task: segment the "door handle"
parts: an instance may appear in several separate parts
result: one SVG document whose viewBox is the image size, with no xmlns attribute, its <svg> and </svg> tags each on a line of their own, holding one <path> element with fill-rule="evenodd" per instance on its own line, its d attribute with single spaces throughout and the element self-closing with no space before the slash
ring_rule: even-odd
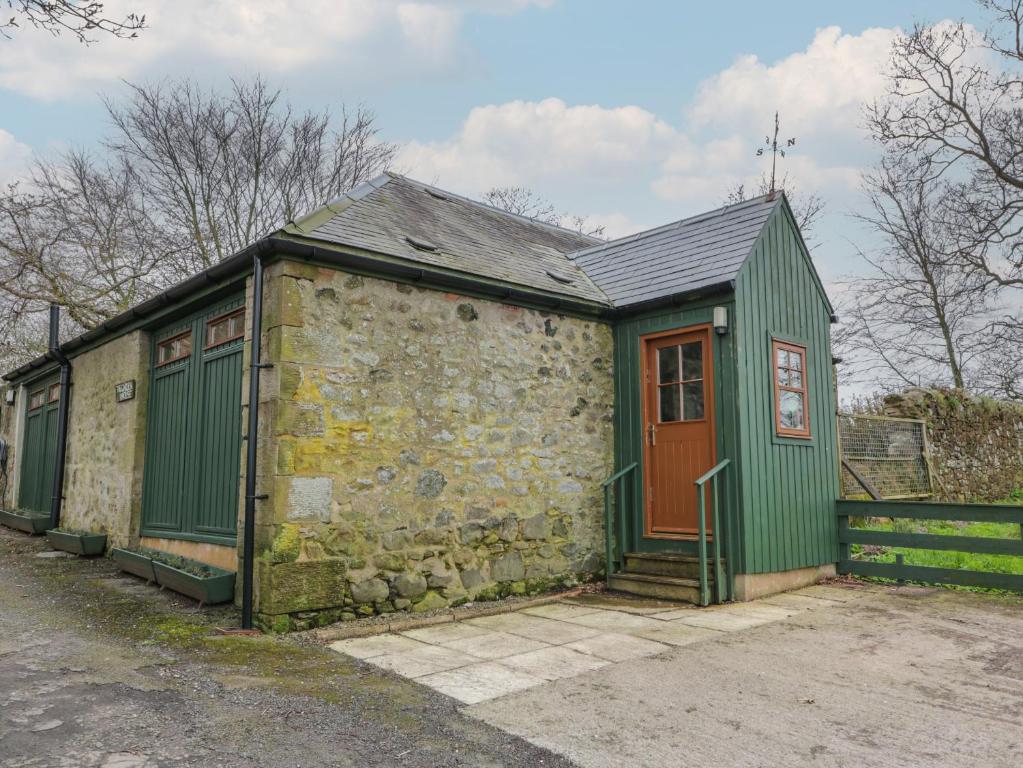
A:
<svg viewBox="0 0 1023 768">
<path fill-rule="evenodd" d="M 649 444 L 652 446 L 656 446 L 656 429 L 655 424 L 649 422 L 648 427 Z"/>
</svg>

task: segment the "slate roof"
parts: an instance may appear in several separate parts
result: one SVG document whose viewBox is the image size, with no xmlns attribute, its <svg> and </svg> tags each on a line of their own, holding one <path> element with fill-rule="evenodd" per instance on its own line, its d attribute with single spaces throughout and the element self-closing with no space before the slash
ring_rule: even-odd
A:
<svg viewBox="0 0 1023 768">
<path fill-rule="evenodd" d="M 285 228 L 285 233 L 350 247 L 498 281 L 607 305 L 607 298 L 566 254 L 601 242 L 577 232 L 530 220 L 392 173 L 385 173 Z"/>
<path fill-rule="evenodd" d="M 617 309 L 677 294 L 726 283 L 735 279 L 771 213 L 781 203 L 782 194 L 763 196 L 575 252 L 570 256 L 604 292 Z"/>
</svg>

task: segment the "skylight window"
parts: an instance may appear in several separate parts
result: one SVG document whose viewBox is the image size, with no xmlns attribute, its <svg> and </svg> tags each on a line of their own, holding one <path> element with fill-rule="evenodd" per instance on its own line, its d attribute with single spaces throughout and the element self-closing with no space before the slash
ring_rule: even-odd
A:
<svg viewBox="0 0 1023 768">
<path fill-rule="evenodd" d="M 546 270 L 546 274 L 551 278 L 556 281 L 563 284 L 569 285 L 575 283 L 574 279 L 563 274 L 550 270 Z"/>
<path fill-rule="evenodd" d="M 406 236 L 405 241 L 414 248 L 421 251 L 434 252 L 438 250 L 438 246 L 425 241 L 414 238 L 410 236 Z"/>
</svg>

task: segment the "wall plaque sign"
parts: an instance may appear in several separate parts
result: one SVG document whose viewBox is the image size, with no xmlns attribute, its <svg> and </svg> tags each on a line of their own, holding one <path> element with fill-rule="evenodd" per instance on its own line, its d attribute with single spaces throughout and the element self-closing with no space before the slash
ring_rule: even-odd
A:
<svg viewBox="0 0 1023 768">
<path fill-rule="evenodd" d="M 123 402 L 134 399 L 136 391 L 136 384 L 135 380 L 130 380 L 115 385 L 115 394 L 117 402 Z"/>
</svg>

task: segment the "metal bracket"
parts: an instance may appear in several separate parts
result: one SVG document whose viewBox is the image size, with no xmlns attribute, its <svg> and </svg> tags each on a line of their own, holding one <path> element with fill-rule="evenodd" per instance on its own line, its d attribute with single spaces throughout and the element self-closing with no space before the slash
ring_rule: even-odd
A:
<svg viewBox="0 0 1023 768">
<path fill-rule="evenodd" d="M 270 496 L 267 494 L 260 494 L 258 495 L 248 496 L 244 497 L 247 499 L 262 500 L 267 500 Z"/>
</svg>

